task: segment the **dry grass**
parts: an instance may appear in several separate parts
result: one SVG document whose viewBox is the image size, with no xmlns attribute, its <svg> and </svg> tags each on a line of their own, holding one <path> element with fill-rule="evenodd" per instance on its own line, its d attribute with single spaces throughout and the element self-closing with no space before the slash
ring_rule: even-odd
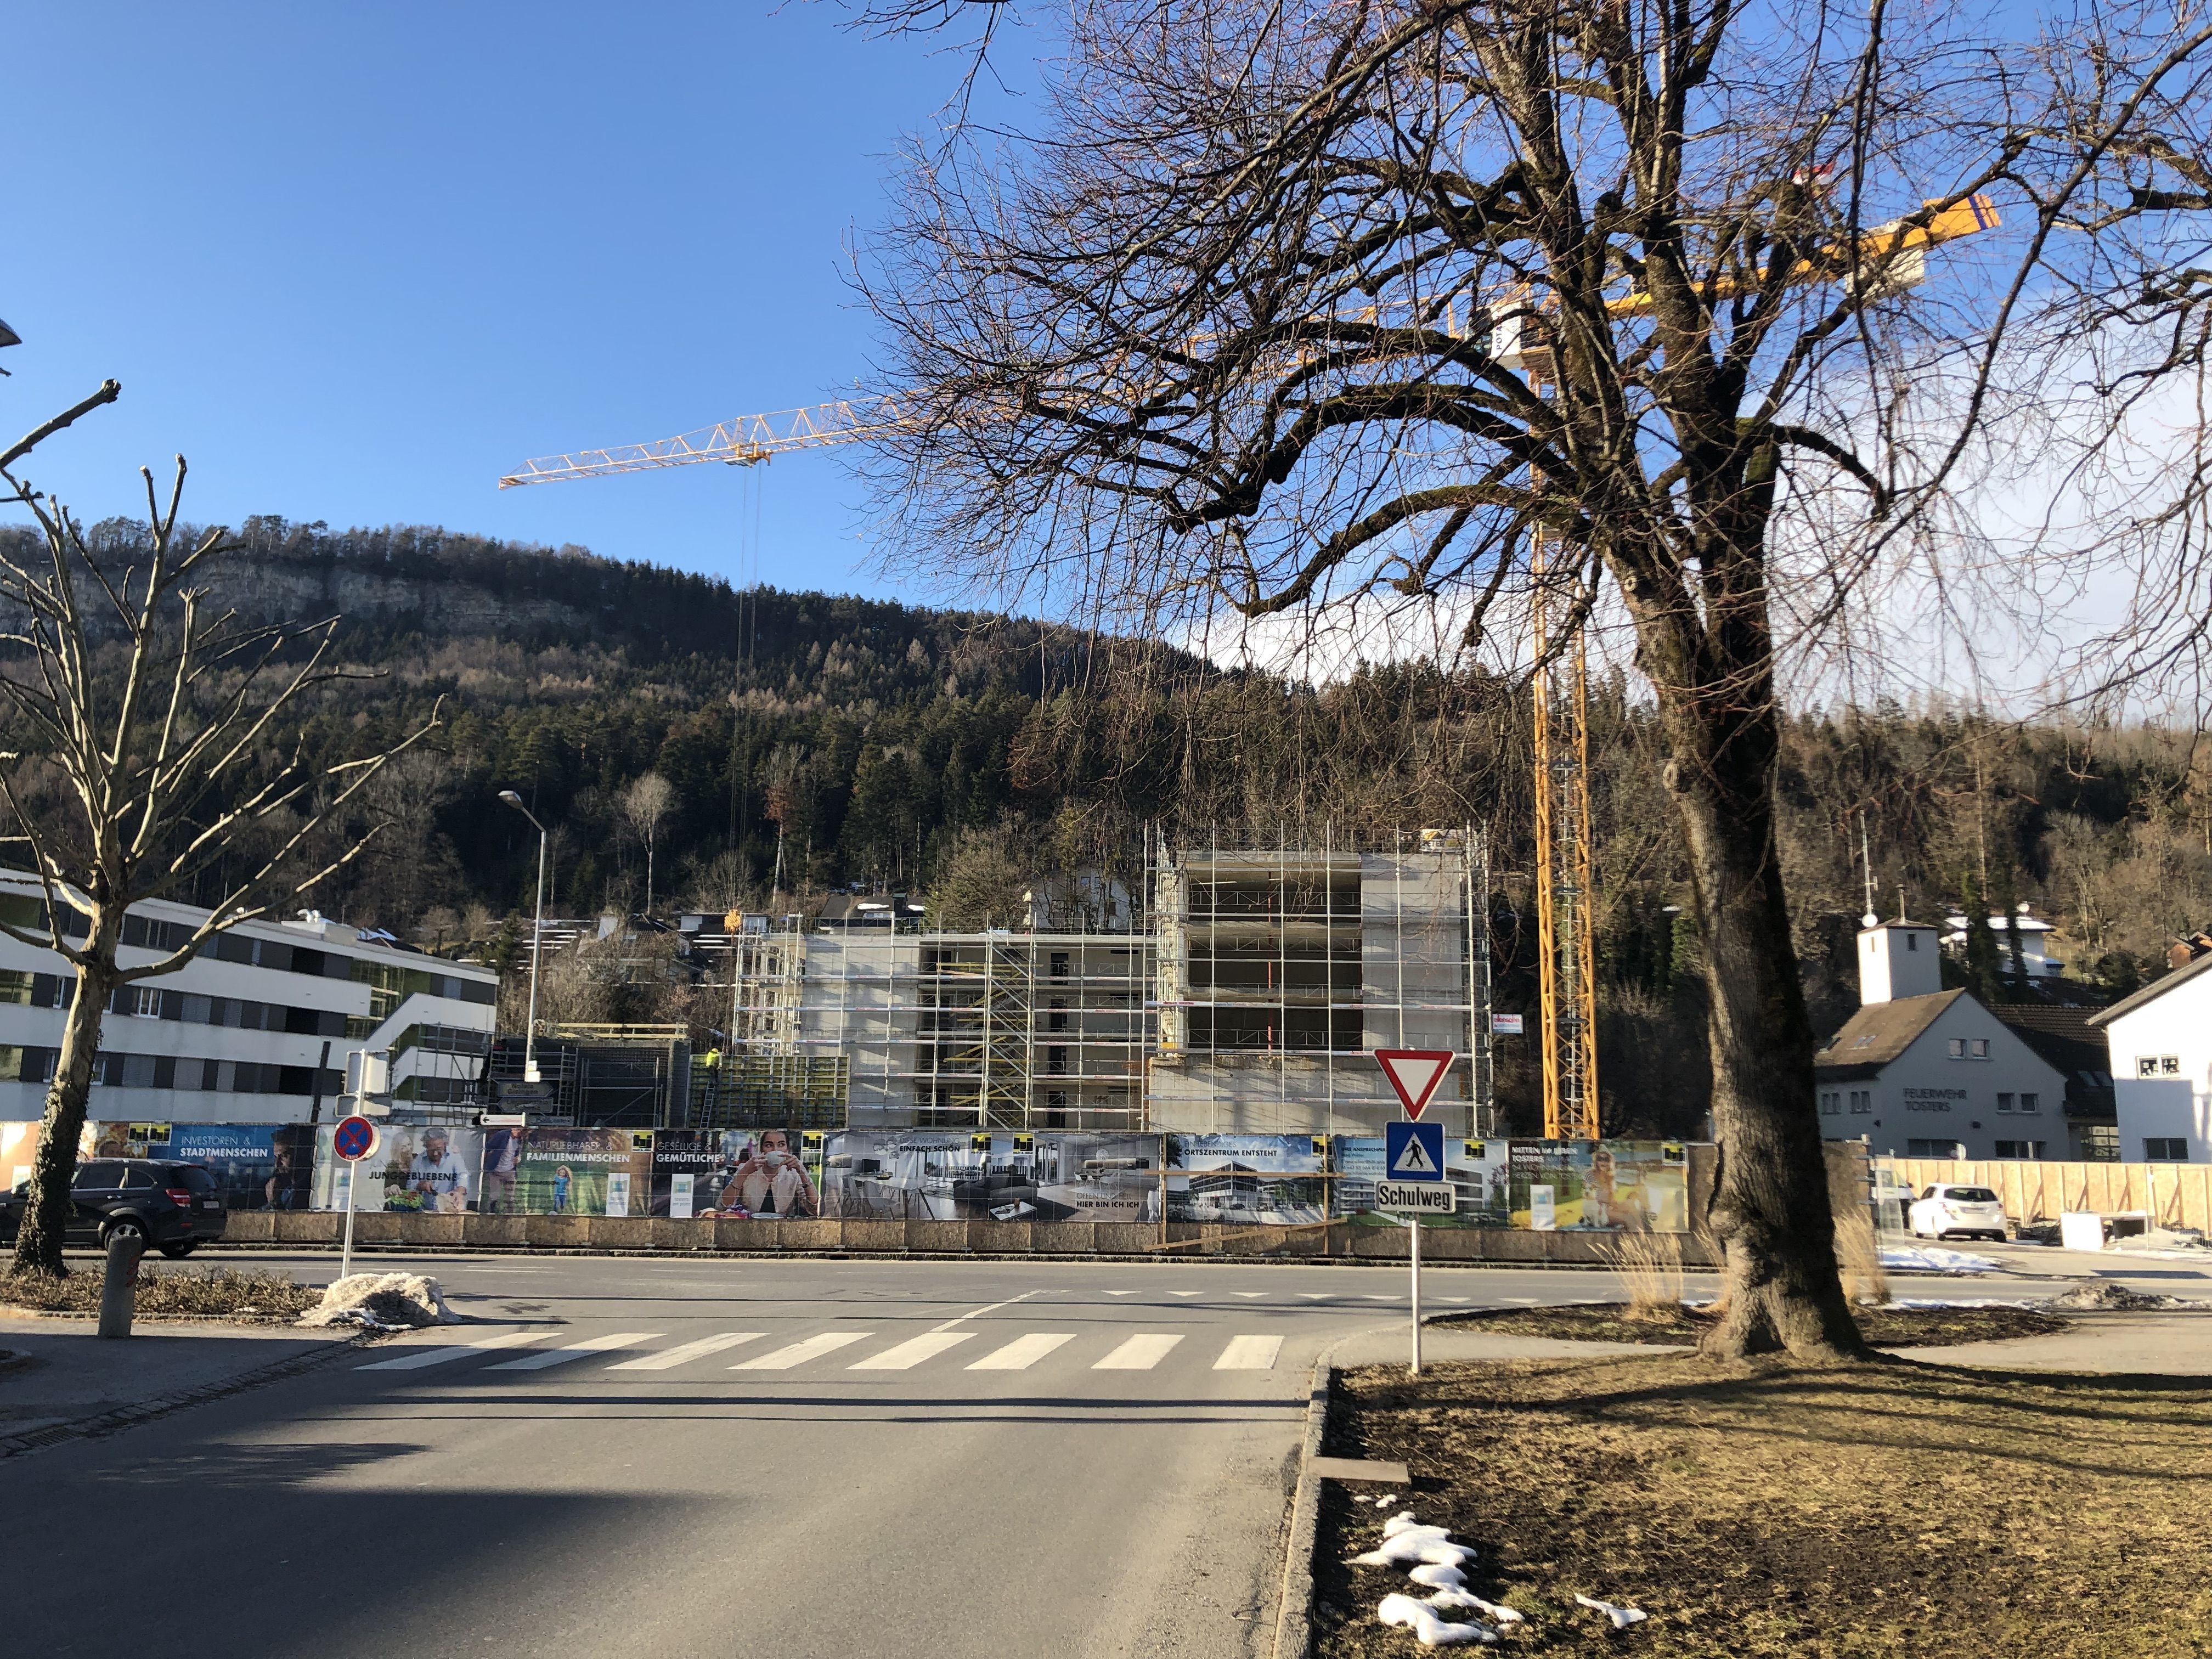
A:
<svg viewBox="0 0 2212 1659">
<path fill-rule="evenodd" d="M 1671 1356 L 1536 1364 L 1441 1366 L 1413 1382 L 1395 1367 L 1342 1376 L 1328 1451 L 1407 1462 L 1417 1478 L 1407 1506 L 1477 1548 L 1469 1587 L 1529 1616 L 1506 1647 L 1553 1656 L 1634 1653 L 1658 1659 L 2174 1659 L 2203 1655 L 2212 1609 L 2197 1497 L 2212 1479 L 2212 1389 L 2196 1381 L 1976 1372 L 1898 1362 L 1826 1370 L 1735 1367 Z M 1401 1573 L 1347 1565 L 1378 1535 L 1380 1517 L 1326 1483 L 1318 1553 L 1316 1653 L 1323 1659 L 1375 1659 L 1419 1652 L 1407 1635 L 1374 1622 L 1380 1596 L 1407 1587 Z M 1644 1608 L 1651 1620 L 1619 1635 L 1571 1600 L 1577 1591 Z"/>
<path fill-rule="evenodd" d="M 298 1285 L 280 1273 L 219 1267 L 156 1269 L 141 1266 L 134 1304 L 137 1316 L 204 1318 L 248 1323 L 289 1322 L 321 1302 L 321 1288 Z M 0 1306 L 58 1313 L 98 1314 L 103 1279 L 100 1269 L 78 1270 L 60 1279 L 36 1276 L 0 1275 Z"/>
<path fill-rule="evenodd" d="M 1863 1206 L 1851 1206 L 1838 1217 L 1835 1227 L 1835 1252 L 1847 1295 L 1856 1304 L 1871 1307 L 1887 1304 L 1890 1298 L 1889 1282 L 1881 1258 L 1881 1245 L 1871 1214 Z"/>
<path fill-rule="evenodd" d="M 1674 1235 L 1633 1231 L 1606 1243 L 1602 1255 L 1622 1279 L 1627 1297 L 1626 1317 L 1632 1321 L 1663 1322 L 1679 1316 L 1686 1284 L 1679 1242 Z"/>
<path fill-rule="evenodd" d="M 1441 1325 L 1482 1330 L 1503 1335 L 1534 1336 L 1566 1340 L 1694 1346 L 1716 1317 L 1711 1307 L 1676 1308 L 1665 1314 L 1638 1312 L 1626 1304 L 1613 1304 L 1504 1310 L 1465 1315 L 1438 1322 Z M 1885 1348 L 1945 1346 L 2054 1334 L 2069 1328 L 2073 1322 L 2057 1314 L 2027 1307 L 1889 1307 L 1854 1309 L 1859 1329 L 1871 1345 Z"/>
</svg>

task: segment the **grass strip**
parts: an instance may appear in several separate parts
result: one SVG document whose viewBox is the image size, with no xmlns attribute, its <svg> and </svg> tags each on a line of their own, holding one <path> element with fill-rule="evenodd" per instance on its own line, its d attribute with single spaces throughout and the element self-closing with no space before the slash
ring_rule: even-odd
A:
<svg viewBox="0 0 2212 1659">
<path fill-rule="evenodd" d="M 1520 1309 L 1471 1314 L 1435 1322 L 1441 1326 L 1479 1329 L 1499 1334 L 1669 1345 L 1693 1345 L 1711 1323 L 1711 1313 L 1695 1307 L 1632 1316 L 1626 1304 L 1613 1304 Z M 2051 1334 L 2068 1329 L 2071 1322 L 2059 1316 L 2025 1307 L 1913 1307 L 1893 1305 L 1854 1310 L 1861 1330 L 1871 1344 L 1885 1348 L 1954 1345 Z"/>
<path fill-rule="evenodd" d="M 1407 1462 L 1417 1489 L 1397 1503 L 1478 1550 L 1469 1588 L 1528 1615 L 1506 1646 L 1549 1656 L 1638 1653 L 1662 1659 L 2198 1659 L 2212 1625 L 2212 1577 L 2204 1572 L 2200 1495 L 2212 1479 L 2212 1390 L 2199 1381 L 1971 1370 L 1897 1361 L 1827 1370 L 1722 1364 L 1673 1355 L 1439 1366 L 1414 1380 L 1395 1367 L 1343 1373 L 1324 1450 L 1333 1455 Z M 1374 1608 L 1386 1593 L 1415 1590 L 1399 1571 L 1348 1565 L 1378 1540 L 1382 1516 L 1332 1481 L 1324 1487 L 1316 1558 L 1316 1648 L 1321 1659 L 1417 1653 L 1410 1634 L 1377 1625 Z M 1645 1609 L 1650 1621 L 1620 1633 L 1572 1600 L 1577 1592 Z"/>
<path fill-rule="evenodd" d="M 135 1305 L 137 1315 L 207 1318 L 241 1323 L 288 1323 L 321 1303 L 321 1288 L 299 1285 L 280 1273 L 216 1267 L 161 1268 L 142 1266 L 136 1289 Z M 59 1279 L 28 1274 L 0 1274 L 0 1305 L 47 1313 L 98 1314 L 104 1274 L 95 1269 L 73 1273 Z"/>
</svg>

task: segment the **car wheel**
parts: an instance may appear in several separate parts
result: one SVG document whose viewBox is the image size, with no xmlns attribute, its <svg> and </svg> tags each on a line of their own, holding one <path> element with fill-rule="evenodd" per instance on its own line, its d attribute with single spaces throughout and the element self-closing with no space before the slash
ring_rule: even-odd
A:
<svg viewBox="0 0 2212 1659">
<path fill-rule="evenodd" d="M 198 1240 L 180 1243 L 164 1243 L 158 1246 L 161 1254 L 166 1258 L 175 1260 L 190 1256 L 198 1247 Z"/>
<path fill-rule="evenodd" d="M 118 1237 L 135 1238 L 143 1249 L 146 1242 L 146 1236 L 142 1224 L 137 1218 L 126 1216 L 114 1219 L 107 1224 L 100 1235 L 100 1243 L 103 1249 Z"/>
</svg>

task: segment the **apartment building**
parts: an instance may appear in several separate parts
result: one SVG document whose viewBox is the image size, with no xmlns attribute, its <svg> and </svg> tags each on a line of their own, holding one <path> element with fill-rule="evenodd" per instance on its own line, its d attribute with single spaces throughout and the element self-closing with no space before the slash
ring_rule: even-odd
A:
<svg viewBox="0 0 2212 1659">
<path fill-rule="evenodd" d="M 471 1100 L 491 1040 L 498 982 L 494 969 L 410 951 L 390 938 L 307 911 L 289 919 L 248 922 L 214 938 L 178 972 L 121 988 L 104 1015 L 88 1116 L 100 1120 L 239 1123 L 306 1122 L 319 1106 L 326 1116 L 343 1089 L 349 1054 L 360 1050 L 390 1054 L 393 1102 L 431 1111 Z M 0 936 L 0 1120 L 33 1120 L 41 1115 L 76 980 L 60 955 Z M 125 920 L 120 959 L 126 967 L 154 961 L 191 936 L 208 914 L 192 906 L 155 900 L 133 908 Z M 35 879 L 21 872 L 0 872 L 0 913 L 19 927 L 44 928 L 46 907 Z M 64 937 L 82 934 L 83 919 L 71 912 L 61 920 Z"/>
</svg>

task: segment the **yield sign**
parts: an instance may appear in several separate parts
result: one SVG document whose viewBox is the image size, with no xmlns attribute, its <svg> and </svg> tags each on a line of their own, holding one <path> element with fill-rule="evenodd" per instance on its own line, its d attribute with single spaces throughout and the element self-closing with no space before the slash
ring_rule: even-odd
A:
<svg viewBox="0 0 2212 1659">
<path fill-rule="evenodd" d="M 1400 1098 L 1409 1120 L 1418 1121 L 1455 1058 L 1452 1051 L 1425 1050 L 1376 1050 L 1375 1058 Z"/>
</svg>

